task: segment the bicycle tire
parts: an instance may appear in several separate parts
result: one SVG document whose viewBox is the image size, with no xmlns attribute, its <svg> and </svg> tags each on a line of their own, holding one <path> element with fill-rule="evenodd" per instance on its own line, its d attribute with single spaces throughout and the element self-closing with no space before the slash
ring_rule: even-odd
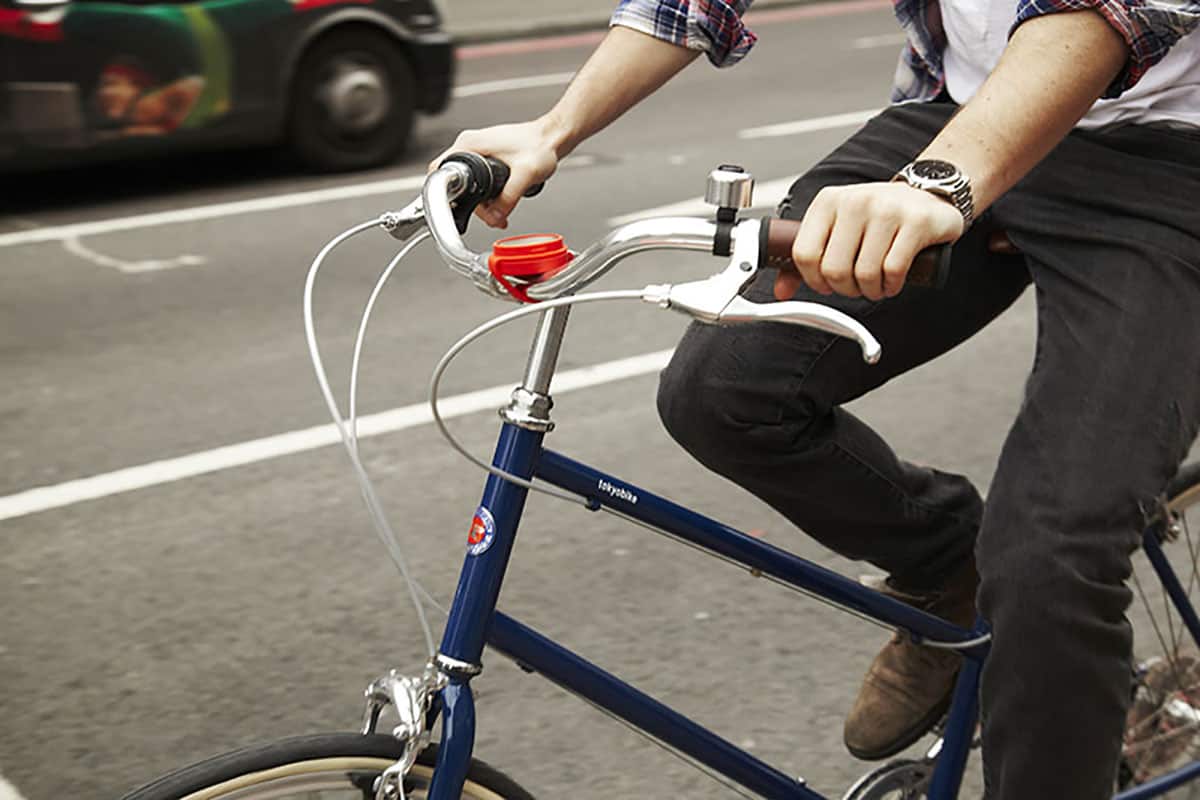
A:
<svg viewBox="0 0 1200 800">
<path fill-rule="evenodd" d="M 403 744 L 392 736 L 376 734 L 332 733 L 290 738 L 234 751 L 177 770 L 125 796 L 124 800 L 253 800 L 257 797 L 283 798 L 292 790 L 299 796 L 311 797 L 313 792 L 320 791 L 322 799 L 337 792 L 355 800 L 372 797 L 371 786 L 381 772 L 401 757 Z M 465 800 L 533 800 L 532 796 L 504 774 L 483 762 L 471 759 L 462 796 Z M 439 750 L 436 744 L 423 749 L 405 783 L 406 797 L 415 800 L 425 797 Z"/>
<path fill-rule="evenodd" d="M 1125 730 L 1119 785 L 1122 790 L 1130 788 L 1200 759 L 1200 647 L 1190 640 L 1177 610 L 1169 606 L 1164 590 L 1144 555 L 1135 558 L 1131 584 L 1136 598 L 1127 615 L 1133 627 L 1135 672 L 1134 695 Z M 1168 484 L 1165 498 L 1177 529 L 1175 535 L 1164 540 L 1161 547 L 1193 606 L 1200 592 L 1200 462 L 1185 464 Z M 1161 795 L 1169 800 L 1200 800 L 1200 782 L 1193 781 Z"/>
</svg>

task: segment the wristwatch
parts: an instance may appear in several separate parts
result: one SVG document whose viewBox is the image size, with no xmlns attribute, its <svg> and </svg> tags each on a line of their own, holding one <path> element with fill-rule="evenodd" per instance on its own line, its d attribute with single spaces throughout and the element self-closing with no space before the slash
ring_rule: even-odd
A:
<svg viewBox="0 0 1200 800">
<path fill-rule="evenodd" d="M 975 219 L 974 204 L 969 178 L 954 165 L 946 161 L 931 159 L 921 159 L 908 163 L 892 180 L 902 181 L 915 188 L 929 192 L 947 200 L 963 215 L 964 227 L 969 227 Z"/>
</svg>

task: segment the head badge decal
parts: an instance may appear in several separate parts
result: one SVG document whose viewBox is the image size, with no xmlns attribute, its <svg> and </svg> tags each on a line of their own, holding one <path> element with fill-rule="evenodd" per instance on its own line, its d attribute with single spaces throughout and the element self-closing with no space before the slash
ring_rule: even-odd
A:
<svg viewBox="0 0 1200 800">
<path fill-rule="evenodd" d="M 472 522 L 468 536 L 467 551 L 469 555 L 474 556 L 480 555 L 490 547 L 495 537 L 495 523 L 491 513 L 481 505 L 477 510 Z"/>
</svg>

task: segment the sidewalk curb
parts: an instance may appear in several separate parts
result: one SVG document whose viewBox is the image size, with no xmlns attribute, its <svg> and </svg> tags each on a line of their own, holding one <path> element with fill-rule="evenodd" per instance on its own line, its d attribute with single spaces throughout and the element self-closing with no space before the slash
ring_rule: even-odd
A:
<svg viewBox="0 0 1200 800">
<path fill-rule="evenodd" d="M 449 24 L 445 27 L 458 45 L 469 45 L 504 40 L 576 33 L 606 28 L 616 4 L 606 4 L 604 13 L 592 12 L 549 17 L 533 20 L 512 20 L 504 23 L 461 27 Z M 756 0 L 751 12 L 772 8 L 805 5 L 829 0 Z"/>
</svg>

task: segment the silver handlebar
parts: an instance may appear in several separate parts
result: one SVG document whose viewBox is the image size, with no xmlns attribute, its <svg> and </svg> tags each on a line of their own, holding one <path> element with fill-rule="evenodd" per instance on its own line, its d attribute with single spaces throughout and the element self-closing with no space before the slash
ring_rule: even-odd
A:
<svg viewBox="0 0 1200 800">
<path fill-rule="evenodd" d="M 882 346 L 862 324 L 841 312 L 819 303 L 792 301 L 758 304 L 744 299 L 740 293 L 758 273 L 760 220 L 746 219 L 732 225 L 732 258 L 727 268 L 707 279 L 675 285 L 647 286 L 642 300 L 683 313 L 704 322 L 718 324 L 770 321 L 804 325 L 857 341 L 868 364 L 879 360 Z M 666 217 L 641 220 L 619 227 L 577 255 L 562 273 L 527 290 L 530 299 L 545 300 L 570 294 L 602 277 L 623 259 L 642 251 L 672 249 L 712 252 L 717 223 L 690 217 Z M 492 296 L 510 298 L 506 290 L 491 275 L 486 256 L 470 250 L 459 235 L 452 212 L 452 203 L 465 189 L 469 176 L 464 165 L 452 162 L 439 167 L 425 180 L 420 206 L 414 203 L 403 211 L 382 217 L 381 224 L 399 238 L 405 238 L 422 216 L 443 259 L 451 269 L 472 280 L 478 288 Z"/>
<path fill-rule="evenodd" d="M 636 253 L 654 249 L 711 250 L 716 228 L 714 223 L 694 218 L 681 217 L 651 219 L 634 222 L 616 229 L 575 257 L 568 268 L 557 276 L 529 289 L 529 297 L 544 300 L 573 293 L 603 276 L 620 261 Z M 452 213 L 452 203 L 465 188 L 468 177 L 465 165 L 452 162 L 439 168 L 427 178 L 422 193 L 422 203 L 425 219 L 439 252 L 451 269 L 471 279 L 478 287 L 495 296 L 509 298 L 508 292 L 491 276 L 486 256 L 470 250 L 459 235 Z"/>
<path fill-rule="evenodd" d="M 460 163 L 451 162 L 440 167 L 426 179 L 422 191 L 422 207 L 425 219 L 440 254 L 450 268 L 470 279 L 478 288 L 496 297 L 508 297 L 507 293 L 490 274 L 485 257 L 467 248 L 458 232 L 452 211 L 452 203 L 466 188 L 469 176 L 466 166 Z"/>
</svg>

